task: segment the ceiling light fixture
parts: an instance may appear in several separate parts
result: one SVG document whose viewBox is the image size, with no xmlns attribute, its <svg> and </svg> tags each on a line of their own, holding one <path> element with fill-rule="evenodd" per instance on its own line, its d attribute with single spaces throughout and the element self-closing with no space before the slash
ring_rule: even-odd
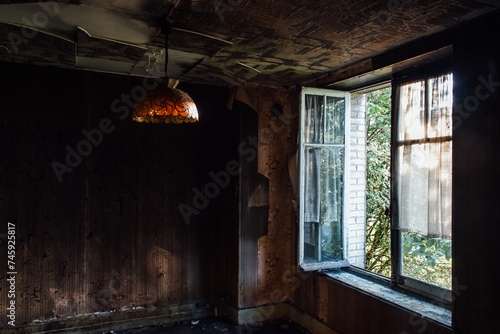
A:
<svg viewBox="0 0 500 334">
<path fill-rule="evenodd" d="M 156 123 L 192 123 L 198 121 L 198 111 L 194 102 L 188 94 L 176 88 L 178 80 L 169 79 L 167 74 L 168 56 L 168 37 L 170 30 L 169 23 L 165 20 L 161 29 L 165 36 L 165 80 L 161 82 L 157 88 L 148 92 L 145 98 L 136 105 L 132 114 L 132 119 L 137 122 Z"/>
</svg>

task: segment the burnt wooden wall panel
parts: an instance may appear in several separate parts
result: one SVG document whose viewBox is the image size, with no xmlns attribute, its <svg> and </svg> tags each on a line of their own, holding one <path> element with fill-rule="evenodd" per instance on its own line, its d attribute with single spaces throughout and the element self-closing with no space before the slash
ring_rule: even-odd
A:
<svg viewBox="0 0 500 334">
<path fill-rule="evenodd" d="M 332 280 L 322 275 L 314 274 L 297 273 L 297 289 L 295 295 L 295 305 L 300 309 L 328 325 L 335 330 L 341 333 L 371 333 L 375 334 L 396 333 L 420 333 L 451 334 L 451 331 L 430 321 L 424 321 L 410 312 L 401 308 L 392 305 L 372 296 Z"/>
<path fill-rule="evenodd" d="M 293 92 L 282 89 L 248 86 L 239 87 L 234 109 L 239 111 L 241 125 L 240 142 L 242 146 L 240 153 L 240 161 L 242 169 L 240 177 L 240 217 L 239 301 L 238 305 L 242 308 L 293 300 L 293 266 L 295 262 L 295 214 L 292 203 L 293 196 L 290 178 L 287 167 L 288 158 L 295 153 L 297 109 L 298 103 Z M 282 115 L 274 115 L 271 111 L 274 104 L 281 104 L 284 111 Z M 248 152 L 254 150 L 255 155 Z M 248 138 L 254 138 L 252 143 Z"/>
<path fill-rule="evenodd" d="M 29 80 L 20 74 L 8 76 L 6 70 L 2 83 L 2 96 L 5 100 L 2 109 L 2 143 L 10 143 L 2 146 L 2 229 L 7 221 L 17 222 L 17 251 L 16 261 L 18 274 L 16 283 L 17 291 L 16 295 L 18 323 L 26 319 L 52 318 L 65 302 L 70 304 L 62 315 L 69 309 L 74 311 L 78 308 L 71 294 L 66 294 L 63 301 L 60 293 L 78 285 L 79 278 L 75 275 L 74 266 L 77 261 L 77 252 L 67 252 L 68 247 L 73 247 L 73 234 L 81 228 L 83 212 L 84 175 L 81 170 L 74 170 L 73 175 L 76 179 L 68 180 L 66 187 L 61 187 L 54 177 L 50 164 L 56 158 L 52 145 L 64 147 L 73 133 L 81 130 L 83 109 L 81 104 L 73 104 L 74 98 L 81 100 L 80 95 L 83 85 L 78 82 L 71 82 L 54 91 L 41 77 L 32 76 Z M 65 110 L 74 116 L 68 119 L 61 118 L 54 110 Z M 40 101 L 53 101 L 50 105 L 41 104 Z M 4 293 L 1 298 L 3 304 L 7 297 Z M 5 257 L 1 264 L 6 269 Z M 30 90 L 30 99 L 25 95 Z M 2 251 L 6 246 L 2 241 Z M 2 274 L 2 281 L 7 277 Z"/>
<path fill-rule="evenodd" d="M 298 101 L 295 97 L 295 91 L 247 85 L 240 88 L 246 91 L 249 101 L 255 109 L 258 116 L 258 148 L 257 171 L 269 180 L 268 193 L 264 200 L 269 205 L 258 209 L 267 210 L 268 217 L 264 226 L 256 224 L 255 229 L 261 229 L 257 245 L 257 252 L 252 255 L 257 258 L 258 268 L 253 282 L 256 286 L 257 304 L 279 303 L 288 300 L 293 300 L 293 286 L 291 274 L 295 263 L 295 214 L 292 203 L 293 195 L 290 178 L 288 171 L 288 159 L 295 153 L 298 115 Z M 274 115 L 271 110 L 275 104 L 283 105 L 283 115 Z M 259 197 L 254 195 L 251 199 L 250 205 L 258 205 Z M 254 183 L 252 187 L 247 185 L 248 190 L 254 190 L 258 183 Z M 245 186 L 242 182 L 241 187 Z"/>
<path fill-rule="evenodd" d="M 238 111 L 240 115 L 240 143 L 245 143 L 244 149 L 240 153 L 245 152 L 252 148 L 254 155 L 241 154 L 239 161 L 241 167 L 240 180 L 240 247 L 239 252 L 240 256 L 239 261 L 239 307 L 243 308 L 257 306 L 258 304 L 258 281 L 259 277 L 258 248 L 258 239 L 265 234 L 267 234 L 267 229 L 269 213 L 269 207 L 268 202 L 258 207 L 251 207 L 251 201 L 252 195 L 260 187 L 264 193 L 264 197 L 268 198 L 268 194 L 269 180 L 258 172 L 258 147 L 248 145 L 252 136 L 256 142 L 258 139 L 259 123 L 258 116 L 255 110 L 244 104 L 238 103 Z"/>
<path fill-rule="evenodd" d="M 227 271 L 229 254 L 236 251 L 222 244 L 220 232 L 238 221 L 229 212 L 236 210 L 235 181 L 193 219 L 190 225 L 186 224 L 177 207 L 181 202 L 192 205 L 193 189 L 210 180 L 208 172 L 222 168 L 219 162 L 234 158 L 235 133 L 226 134 L 224 128 L 231 128 L 232 119 L 227 116 L 224 106 L 227 94 L 224 89 L 190 86 L 186 87 L 202 113 L 202 120 L 199 124 L 159 126 L 135 123 L 128 118 L 122 122 L 111 110 L 111 102 L 142 82 L 113 76 L 88 73 L 2 66 L 1 94 L 4 101 L 1 108 L 0 218 L 3 230 L 9 220 L 17 224 L 17 324 L 138 306 L 149 307 L 220 298 L 227 288 L 218 281 L 218 273 Z M 67 144 L 74 149 L 84 137 L 81 130 L 94 130 L 105 117 L 112 120 L 115 130 L 103 136 L 102 142 L 70 173 L 63 174 L 63 182 L 59 183 L 51 167 L 54 160 L 64 163 Z M 5 326 L 6 293 L 0 295 L 1 326 Z M 6 278 L 4 273 L 0 277 L 1 291 L 6 292 Z M 1 253 L 6 253 L 6 243 L 0 238 Z M 6 258 L 1 257 L 0 266 L 6 268 Z"/>
<path fill-rule="evenodd" d="M 498 213 L 500 194 L 498 190 L 500 186 L 500 134 L 500 90 L 500 47 L 496 41 L 496 33 L 500 28 L 500 14 L 481 21 L 476 27 L 465 27 L 457 33 L 454 48 L 454 91 L 453 198 L 453 297 L 455 301 L 453 311 L 453 325 L 463 333 L 492 333 L 498 331 L 497 317 L 500 313 L 498 279 L 491 260 L 495 262 L 499 255 L 498 240 L 500 233 L 500 221 Z"/>
</svg>

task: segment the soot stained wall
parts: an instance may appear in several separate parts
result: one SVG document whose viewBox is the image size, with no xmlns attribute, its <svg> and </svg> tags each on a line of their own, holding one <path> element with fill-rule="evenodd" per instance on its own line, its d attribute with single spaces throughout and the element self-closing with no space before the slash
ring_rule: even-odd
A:
<svg viewBox="0 0 500 334">
<path fill-rule="evenodd" d="M 180 202 L 193 207 L 194 188 L 201 189 L 209 180 L 209 172 L 223 170 L 223 162 L 234 158 L 237 130 L 237 119 L 233 125 L 225 105 L 227 98 L 226 89 L 202 86 L 183 86 L 197 103 L 201 116 L 200 123 L 180 125 L 151 125 L 132 122 L 128 116 L 120 120 L 120 115 L 130 109 L 121 101 L 123 94 L 129 94 L 143 81 L 125 77 L 83 72 L 55 70 L 1 64 L 0 94 L 3 102 L 0 107 L 0 208 L 1 234 L 6 233 L 7 222 L 16 223 L 17 312 L 16 324 L 42 319 L 56 318 L 136 306 L 150 307 L 211 299 L 226 294 L 226 282 L 213 274 L 214 269 L 223 273 L 229 249 L 219 242 L 227 233 L 225 227 L 234 216 L 237 209 L 234 180 L 186 223 L 178 208 Z M 5 311 L 7 303 L 6 276 L 0 277 L 0 308 Z M 96 145 L 87 146 L 82 129 L 92 133 Z M 56 160 L 65 171 L 59 180 L 52 165 Z M 97 130 L 104 118 L 109 133 L 97 134 Z M 69 149 L 87 156 L 66 159 Z M 6 254 L 6 239 L 0 238 L 2 254 Z M 5 255 L 0 260 L 0 266 L 4 269 L 7 265 Z M 5 325 L 6 317 L 1 316 L 0 327 Z"/>
</svg>

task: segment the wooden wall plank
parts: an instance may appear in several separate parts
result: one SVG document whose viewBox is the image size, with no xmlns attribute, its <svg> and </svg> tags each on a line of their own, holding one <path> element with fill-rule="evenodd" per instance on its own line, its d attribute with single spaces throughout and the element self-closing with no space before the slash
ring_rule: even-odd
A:
<svg viewBox="0 0 500 334">
<path fill-rule="evenodd" d="M 499 112 L 500 100 L 499 86 L 500 78 L 500 46 L 495 40 L 494 31 L 500 30 L 500 14 L 482 20 L 474 27 L 464 27 L 456 33 L 454 49 L 454 84 L 453 201 L 453 297 L 455 301 L 453 309 L 453 325 L 463 333 L 486 333 L 498 331 L 497 317 L 500 313 L 498 281 L 494 267 L 488 259 L 496 259 L 499 253 L 498 246 L 498 237 L 500 233 L 500 219 L 497 213 L 500 200 L 500 179 L 499 175 L 500 165 L 500 116 Z"/>
<path fill-rule="evenodd" d="M 226 126 L 235 125 L 224 107 L 227 94 L 224 88 L 186 86 L 203 114 L 199 124 L 175 125 L 148 125 L 120 119 L 111 106 L 113 102 L 142 84 L 141 80 L 91 73 L 12 66 L 1 66 L 3 76 L 0 85 L 4 100 L 0 112 L 1 159 L 0 166 L 0 219 L 2 229 L 7 221 L 16 221 L 18 225 L 17 261 L 19 265 L 16 325 L 26 322 L 136 307 L 162 306 L 221 297 L 223 289 L 217 279 L 217 271 L 226 272 L 228 255 L 236 250 L 220 246 L 220 231 L 236 222 L 233 216 L 220 213 L 227 209 L 237 210 L 237 200 L 233 191 L 225 189 L 187 225 L 177 207 L 181 202 L 193 206 L 193 188 L 199 188 L 210 179 L 208 172 L 219 169 L 220 156 L 231 156 L 236 137 L 231 137 L 230 144 L 224 143 Z M 111 133 L 103 135 L 100 143 L 69 172 L 63 174 L 63 180 L 60 184 L 50 164 L 55 160 L 65 164 L 66 146 L 78 150 L 86 139 L 81 130 L 95 130 L 104 118 L 109 118 L 115 128 Z M 0 309 L 4 310 L 8 301 L 5 293 L 0 295 Z M 3 274 L 0 280 L 1 289 L 5 292 L 6 278 Z M 6 253 L 6 245 L 1 238 L 0 251 Z M 2 316 L 0 327 L 5 325 L 6 317 Z M 7 265 L 1 258 L 2 269 Z"/>
</svg>

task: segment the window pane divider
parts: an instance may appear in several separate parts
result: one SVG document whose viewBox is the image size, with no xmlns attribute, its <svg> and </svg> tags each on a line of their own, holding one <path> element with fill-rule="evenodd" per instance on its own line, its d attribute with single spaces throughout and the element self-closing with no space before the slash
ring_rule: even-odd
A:
<svg viewBox="0 0 500 334">
<path fill-rule="evenodd" d="M 452 141 L 452 136 L 446 136 L 444 137 L 437 137 L 427 138 L 417 139 L 402 141 L 396 141 L 396 145 L 400 146 L 405 145 L 421 144 L 430 143 L 439 143 L 443 142 Z"/>
<path fill-rule="evenodd" d="M 345 148 L 345 144 L 323 144 L 307 143 L 303 143 L 304 148 L 305 147 L 320 148 Z"/>
</svg>

